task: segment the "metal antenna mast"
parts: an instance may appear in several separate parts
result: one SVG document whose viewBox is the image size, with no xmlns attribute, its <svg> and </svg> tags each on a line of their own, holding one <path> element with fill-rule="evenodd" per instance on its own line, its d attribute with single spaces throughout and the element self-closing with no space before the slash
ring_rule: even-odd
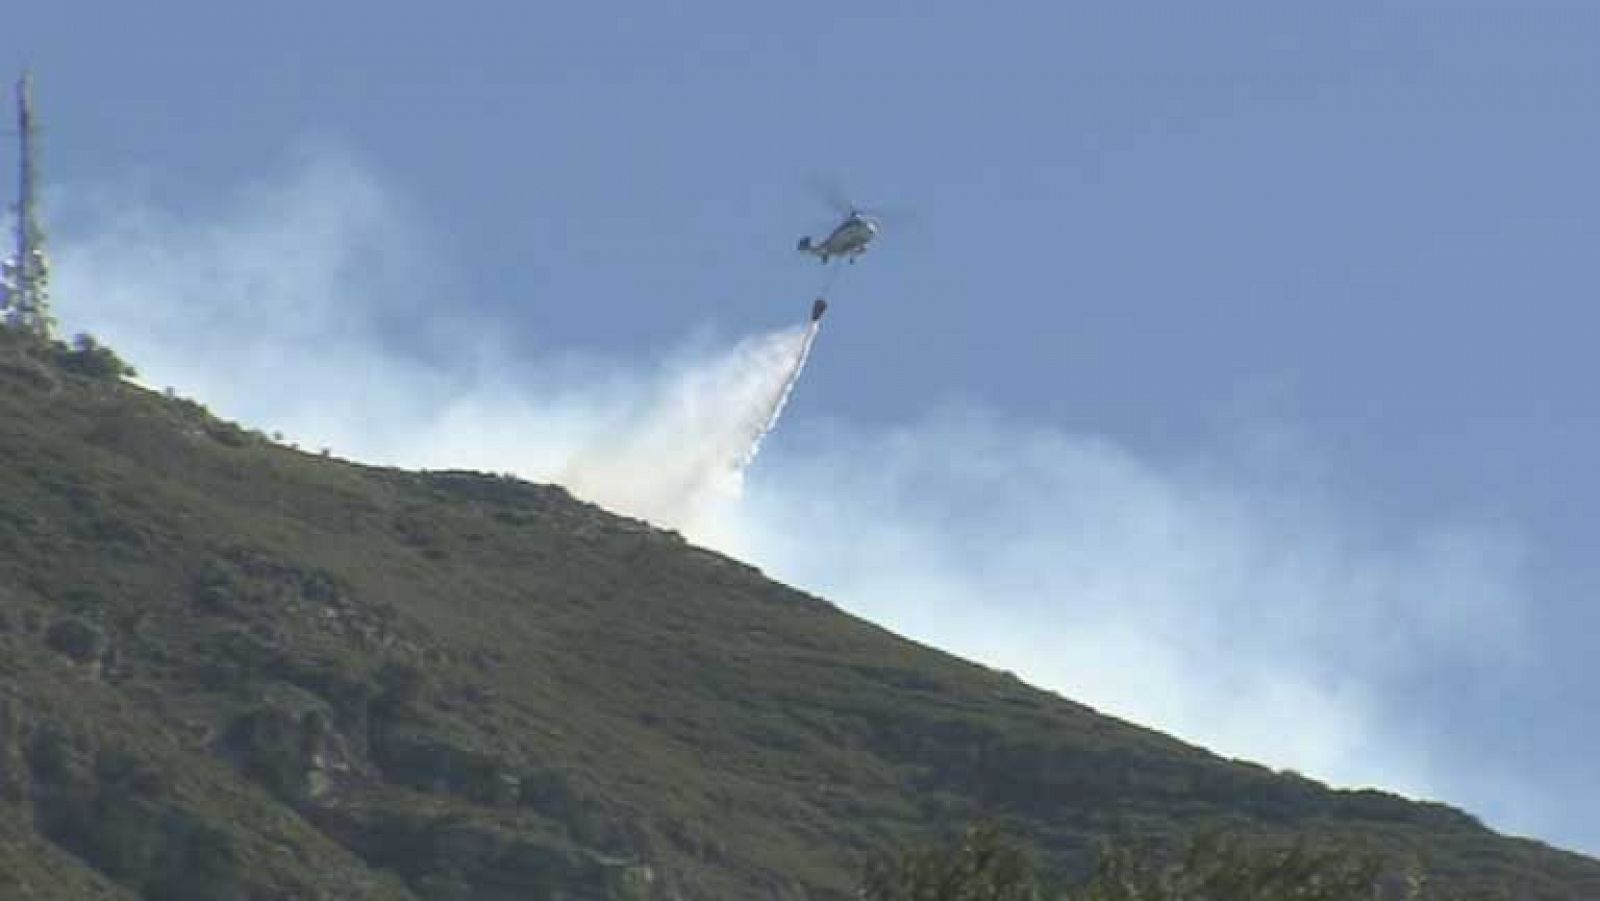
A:
<svg viewBox="0 0 1600 901">
<path fill-rule="evenodd" d="M 0 278 L 4 290 L 0 294 L 0 309 L 8 326 L 48 337 L 53 324 L 49 311 L 48 283 L 49 269 L 44 249 L 44 233 L 38 216 L 36 186 L 36 127 L 33 116 L 31 75 L 25 71 L 15 86 L 18 121 L 19 153 L 19 179 L 15 234 L 16 242 L 14 257 L 5 261 Z"/>
</svg>

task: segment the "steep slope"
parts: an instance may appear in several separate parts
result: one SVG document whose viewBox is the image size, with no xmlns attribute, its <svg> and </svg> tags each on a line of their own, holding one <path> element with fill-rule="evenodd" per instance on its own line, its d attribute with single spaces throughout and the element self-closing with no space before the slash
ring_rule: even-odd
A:
<svg viewBox="0 0 1600 901">
<path fill-rule="evenodd" d="M 1423 859 L 1444 884 L 1514 886 L 1520 898 L 1600 898 L 1600 862 L 1492 833 L 1461 812 L 1372 792 L 1344 792 L 1213 755 L 904 640 L 672 535 L 576 501 L 560 489 L 482 475 L 388 471 L 300 453 L 213 418 L 200 407 L 91 375 L 85 357 L 0 333 L 0 892 L 7 897 L 315 898 L 845 898 L 863 854 L 886 843 L 1000 814 L 1017 822 L 1059 871 L 1081 870 L 1095 837 L 1118 832 L 1158 835 L 1217 820 L 1252 829 L 1343 833 Z"/>
</svg>

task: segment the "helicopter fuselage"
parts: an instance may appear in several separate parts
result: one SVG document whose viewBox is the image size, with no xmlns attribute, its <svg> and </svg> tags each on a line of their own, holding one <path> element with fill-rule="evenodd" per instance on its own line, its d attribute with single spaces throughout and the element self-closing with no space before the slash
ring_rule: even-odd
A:
<svg viewBox="0 0 1600 901">
<path fill-rule="evenodd" d="M 852 260 L 865 251 L 877 234 L 879 226 L 870 219 L 858 213 L 853 213 L 835 228 L 824 240 L 814 243 L 808 238 L 801 239 L 799 249 L 817 256 L 824 264 L 834 257 L 846 257 Z"/>
</svg>

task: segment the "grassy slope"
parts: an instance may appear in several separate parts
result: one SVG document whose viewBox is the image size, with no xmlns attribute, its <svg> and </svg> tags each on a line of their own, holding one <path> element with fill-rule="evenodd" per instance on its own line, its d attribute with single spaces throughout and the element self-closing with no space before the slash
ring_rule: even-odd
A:
<svg viewBox="0 0 1600 901">
<path fill-rule="evenodd" d="M 1161 833 L 1219 819 L 1262 830 L 1307 829 L 1344 833 L 1422 858 L 1447 882 L 1516 885 L 1522 898 L 1600 897 L 1600 862 L 1492 834 L 1459 812 L 1373 793 L 1349 793 L 1220 758 L 894 636 L 734 562 L 572 500 L 558 489 L 465 474 L 420 474 L 368 468 L 270 445 L 181 402 L 64 372 L 38 348 L 0 335 L 0 607 L 6 690 L 21 707 L 17 758 L 49 730 L 75 735 L 101 758 L 133 758 L 160 777 L 136 807 L 223 832 L 228 872 L 215 876 L 241 897 L 306 894 L 313 883 L 329 897 L 539 897 L 527 885 L 561 885 L 576 898 L 676 892 L 689 897 L 844 897 L 862 854 L 887 842 L 997 814 L 1016 820 L 1060 870 L 1082 867 L 1094 837 L 1112 832 Z M 46 856 L 36 824 L 58 814 L 44 788 L 0 829 L 0 859 L 27 858 L 31 884 L 71 870 L 61 897 L 117 897 L 107 880 L 146 890 L 165 872 L 155 851 L 135 863 L 61 838 Z M 59 651 L 66 619 L 99 637 L 77 662 Z M 49 781 L 26 759 L 10 770 Z"/>
</svg>

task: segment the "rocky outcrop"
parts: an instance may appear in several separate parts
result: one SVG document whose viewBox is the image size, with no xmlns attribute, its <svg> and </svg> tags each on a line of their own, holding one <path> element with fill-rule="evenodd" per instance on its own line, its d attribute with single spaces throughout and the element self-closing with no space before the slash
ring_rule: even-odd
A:
<svg viewBox="0 0 1600 901">
<path fill-rule="evenodd" d="M 210 823 L 178 801 L 167 778 L 155 767 L 127 749 L 104 746 L 95 735 L 20 714 L 14 702 L 0 711 L 0 779 L 7 801 L 17 806 L 40 834 L 109 877 L 149 897 L 187 899 L 248 897 L 247 883 L 239 879 L 236 842 L 222 825 Z"/>
<path fill-rule="evenodd" d="M 78 617 L 69 617 L 54 621 L 43 636 L 46 646 L 78 665 L 97 675 L 103 658 L 108 650 L 109 643 L 103 630 L 92 623 Z"/>
<path fill-rule="evenodd" d="M 370 775 L 370 768 L 352 749 L 345 735 L 335 728 L 333 713 L 324 701 L 289 690 L 236 716 L 223 734 L 215 751 L 247 777 L 296 809 L 331 802 L 338 791 Z"/>
<path fill-rule="evenodd" d="M 324 827 L 375 865 L 400 873 L 420 896 L 431 899 L 473 899 L 477 901 L 520 901 L 532 897 L 557 897 L 571 901 L 607 901 L 614 898 L 668 897 L 659 893 L 654 872 L 648 866 L 595 854 L 547 833 L 541 836 L 537 821 L 513 818 L 495 819 L 463 814 L 419 815 L 414 811 L 396 807 L 362 805 L 331 812 L 322 819 Z"/>
</svg>

